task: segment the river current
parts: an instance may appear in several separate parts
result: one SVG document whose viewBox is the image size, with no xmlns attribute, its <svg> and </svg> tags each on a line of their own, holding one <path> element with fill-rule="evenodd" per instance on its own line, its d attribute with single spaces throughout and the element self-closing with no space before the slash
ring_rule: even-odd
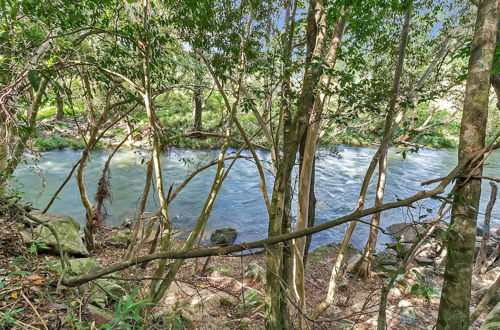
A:
<svg viewBox="0 0 500 330">
<path fill-rule="evenodd" d="M 250 241 L 266 237 L 268 222 L 267 214 L 259 186 L 259 175 L 253 162 L 239 158 L 224 183 L 216 201 L 205 231 L 204 239 L 208 240 L 212 231 L 223 226 L 231 226 L 238 230 L 237 242 Z M 319 150 L 316 166 L 316 224 L 350 213 L 354 209 L 365 171 L 376 148 L 340 146 L 337 154 L 325 149 Z M 419 183 L 445 175 L 457 164 L 457 153 L 452 151 L 421 150 L 417 153 L 407 155 L 405 160 L 395 149 L 389 151 L 387 184 L 384 202 L 393 201 L 410 196 L 422 188 Z M 43 209 L 57 188 L 65 178 L 74 163 L 79 159 L 81 151 L 66 149 L 46 152 L 37 157 L 30 157 L 26 164 L 20 165 L 15 174 L 15 185 L 35 207 Z M 113 190 L 113 201 L 105 205 L 108 215 L 106 222 L 110 225 L 119 225 L 127 218 L 133 218 L 136 207 L 144 186 L 147 153 L 133 150 L 120 150 L 111 161 L 111 182 Z M 214 166 L 196 176 L 182 191 L 170 206 L 169 213 L 176 229 L 186 231 L 194 226 L 211 185 L 215 172 Z M 163 155 L 162 164 L 167 189 L 172 183 L 176 187 L 197 167 L 215 159 L 218 151 L 199 151 L 173 148 Z M 85 214 L 80 198 L 76 181 L 73 176 L 48 212 L 68 215 L 83 223 Z M 439 205 L 438 201 L 429 199 L 414 205 L 415 209 L 406 208 L 389 210 L 382 213 L 381 226 L 385 228 L 393 223 L 423 219 L 426 214 L 435 212 Z M 86 168 L 85 179 L 89 195 L 93 198 L 103 165 L 110 152 L 106 150 L 94 151 Z M 342 238 L 347 224 L 314 235 L 311 248 L 333 242 L 339 242 Z M 500 151 L 490 156 L 485 166 L 484 176 L 500 177 Z M 369 226 L 362 224 L 358 226 L 351 242 L 358 247 L 363 247 L 367 238 Z M 270 155 L 266 152 L 258 152 L 266 168 L 266 183 L 269 196 L 272 190 L 273 178 L 270 169 Z M 490 195 L 490 185 L 483 179 L 480 213 L 484 211 Z M 147 211 L 153 211 L 158 208 L 156 191 L 151 190 Z M 375 173 L 367 198 L 367 208 L 373 204 L 376 177 Z M 500 200 L 493 210 L 492 223 L 500 224 Z M 393 239 L 383 234 L 379 234 L 379 247 Z M 478 220 L 481 224 L 485 215 L 481 213 Z M 293 215 L 297 209 L 294 200 Z"/>
</svg>

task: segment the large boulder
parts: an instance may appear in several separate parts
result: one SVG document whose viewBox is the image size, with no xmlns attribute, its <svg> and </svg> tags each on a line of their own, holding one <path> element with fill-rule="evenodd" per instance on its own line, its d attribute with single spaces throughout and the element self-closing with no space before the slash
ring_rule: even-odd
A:
<svg viewBox="0 0 500 330">
<path fill-rule="evenodd" d="M 36 217 L 41 220 L 49 223 L 54 229 L 59 237 L 62 252 L 70 255 L 83 256 L 87 256 L 88 252 L 80 236 L 80 224 L 72 218 L 68 216 L 41 214 L 32 214 Z M 49 247 L 52 252 L 59 254 L 57 243 L 55 237 L 47 227 L 43 225 L 39 225 L 31 232 L 27 233 L 23 233 L 23 240 L 28 244 L 35 242 L 39 245 L 44 244 Z"/>
<path fill-rule="evenodd" d="M 225 227 L 216 230 L 212 233 L 211 238 L 211 243 L 215 245 L 227 245 L 231 244 L 235 242 L 237 235 L 237 230 L 231 227 Z"/>
<path fill-rule="evenodd" d="M 416 241 L 420 235 L 424 234 L 425 230 L 421 224 L 405 223 L 397 223 L 390 225 L 387 229 L 389 233 L 402 243 L 412 243 Z"/>
<path fill-rule="evenodd" d="M 375 262 L 376 264 L 384 266 L 388 265 L 392 265 L 394 266 L 398 264 L 398 256 L 397 252 L 392 249 L 387 249 L 380 252 L 375 255 Z"/>
<path fill-rule="evenodd" d="M 70 264 L 71 270 L 75 275 L 86 274 L 91 273 L 99 270 L 102 268 L 98 261 L 92 258 L 79 258 L 75 259 L 69 259 L 68 261 Z M 61 264 L 59 260 L 51 260 L 46 265 L 46 269 L 54 273 L 61 273 L 62 271 Z"/>
</svg>

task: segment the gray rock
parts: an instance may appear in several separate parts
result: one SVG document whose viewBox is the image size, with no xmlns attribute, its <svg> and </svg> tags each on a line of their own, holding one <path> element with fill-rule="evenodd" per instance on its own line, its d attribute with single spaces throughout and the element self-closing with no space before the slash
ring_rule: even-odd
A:
<svg viewBox="0 0 500 330">
<path fill-rule="evenodd" d="M 383 265 L 382 268 L 385 272 L 394 272 L 398 270 L 398 268 L 396 266 L 392 265 Z"/>
<path fill-rule="evenodd" d="M 101 269 L 101 265 L 94 259 L 90 258 L 79 258 L 75 259 L 70 259 L 69 262 L 71 267 L 71 271 L 77 275 L 87 273 L 91 273 Z M 46 269 L 54 273 L 61 273 L 62 271 L 61 265 L 59 260 L 52 260 L 46 264 Z"/>
<path fill-rule="evenodd" d="M 347 264 L 347 271 L 350 272 L 354 269 L 354 267 L 362 257 L 362 255 L 360 254 L 356 254 L 352 256 L 351 256 L 348 261 Z"/>
<path fill-rule="evenodd" d="M 400 323 L 403 324 L 411 326 L 415 325 L 417 318 L 416 312 L 410 301 L 405 300 L 401 300 L 398 305 L 400 309 Z"/>
<path fill-rule="evenodd" d="M 409 251 L 412 245 L 411 243 L 392 243 L 388 245 L 388 247 L 396 251 L 401 258 L 404 258 Z"/>
<path fill-rule="evenodd" d="M 403 243 L 412 243 L 416 241 L 419 235 L 421 235 L 426 231 L 421 224 L 405 223 L 397 223 L 391 225 L 387 228 L 388 232 L 392 234 L 398 240 Z"/>
<path fill-rule="evenodd" d="M 479 329 L 481 330 L 498 329 L 500 328 L 500 303 L 494 307 L 486 317 L 486 318 L 483 323 Z"/>
<path fill-rule="evenodd" d="M 385 266 L 386 265 L 397 265 L 398 257 L 398 256 L 397 252 L 392 249 L 386 249 L 386 250 L 379 252 L 375 257 L 375 263 L 381 265 Z"/>
<path fill-rule="evenodd" d="M 69 255 L 87 256 L 88 252 L 80 236 L 80 225 L 72 218 L 68 216 L 41 214 L 33 214 L 40 220 L 49 222 L 58 234 L 63 252 Z M 53 253 L 59 254 L 55 237 L 46 226 L 40 225 L 34 229 L 32 233 L 24 233 L 23 238 L 24 242 L 30 244 L 35 240 L 39 243 L 43 243 L 47 245 Z"/>
<path fill-rule="evenodd" d="M 264 269 L 258 264 L 254 262 L 249 264 L 245 273 L 244 272 L 244 277 L 246 278 L 250 278 L 255 281 L 264 282 L 265 280 L 266 273 Z"/>
<path fill-rule="evenodd" d="M 250 289 L 249 289 L 244 292 L 244 293 L 241 299 L 241 301 L 238 307 L 238 313 L 239 315 L 243 315 L 259 307 L 263 304 L 263 300 L 262 295 L 258 292 L 254 290 Z"/>
<path fill-rule="evenodd" d="M 434 264 L 434 260 L 429 258 L 417 257 L 416 256 L 415 261 L 420 265 L 432 265 Z"/>
<path fill-rule="evenodd" d="M 231 244 L 235 242 L 237 235 L 237 230 L 231 227 L 225 227 L 216 230 L 213 232 L 210 239 L 212 244 L 221 245 L 226 245 Z"/>
<path fill-rule="evenodd" d="M 95 322 L 96 325 L 100 325 L 104 324 L 109 323 L 113 320 L 114 316 L 113 313 L 106 310 L 93 305 L 88 304 L 90 305 L 87 305 L 87 312 L 90 319 Z"/>
</svg>

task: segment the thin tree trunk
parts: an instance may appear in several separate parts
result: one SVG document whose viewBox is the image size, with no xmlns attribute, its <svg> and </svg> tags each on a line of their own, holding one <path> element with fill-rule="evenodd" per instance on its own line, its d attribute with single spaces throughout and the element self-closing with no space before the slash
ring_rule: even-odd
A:
<svg viewBox="0 0 500 330">
<path fill-rule="evenodd" d="M 7 186 L 8 180 L 13 174 L 18 165 L 27 146 L 29 140 L 35 132 L 36 128 L 36 118 L 44 95 L 49 82 L 48 78 L 42 80 L 37 92 L 35 93 L 34 98 L 28 112 L 29 113 L 28 120 L 29 133 L 25 132 L 18 140 L 13 148 L 11 155 L 7 156 L 5 169 L 4 169 L 0 178 L 0 186 Z M 5 133 L 5 138 L 9 134 L 7 130 Z"/>
<path fill-rule="evenodd" d="M 318 83 L 320 87 L 308 112 L 309 119 L 307 128 L 305 132 L 305 137 L 299 177 L 298 207 L 296 223 L 296 230 L 300 230 L 305 229 L 310 222 L 311 217 L 314 217 L 314 213 L 310 213 L 311 193 L 314 195 L 314 186 L 312 181 L 314 169 L 314 160 L 324 104 L 327 96 L 325 92 L 328 88 L 330 84 L 331 78 L 331 74 L 323 74 L 320 78 Z M 306 244 L 306 238 L 304 237 L 295 241 L 296 252 L 294 260 L 294 285 L 301 307 L 304 313 L 306 308 L 304 274 L 304 259 Z M 342 12 L 342 17 L 340 17 L 336 23 L 325 60 L 329 69 L 333 69 L 336 62 L 338 50 L 342 39 L 346 24 L 346 15 L 350 10 Z M 306 326 L 304 317 L 299 318 L 301 328 L 305 328 Z"/>
<path fill-rule="evenodd" d="M 64 118 L 64 113 L 63 108 L 64 110 L 64 105 L 63 98 L 59 91 L 56 91 L 56 120 L 59 121 L 63 120 Z"/>
<path fill-rule="evenodd" d="M 88 159 L 98 137 L 99 130 L 108 118 L 108 114 L 112 108 L 111 102 L 111 98 L 114 92 L 115 87 L 111 88 L 106 95 L 106 100 L 104 109 L 98 120 L 94 124 L 90 123 L 90 134 L 85 148 L 82 153 L 77 171 L 76 177 L 82 203 L 86 211 L 86 222 L 84 230 L 87 248 L 90 250 L 94 250 L 95 246 L 95 239 L 94 239 L 96 224 L 99 219 L 96 216 L 94 208 L 88 197 L 87 191 L 84 180 L 84 170 Z M 93 103 L 88 103 L 88 109 L 93 108 Z M 87 98 L 87 102 L 93 102 L 92 98 Z"/>
<path fill-rule="evenodd" d="M 470 322 L 471 278 L 475 244 L 477 215 L 481 190 L 481 179 L 469 178 L 458 178 L 452 211 L 452 216 L 446 240 L 447 254 L 443 286 L 437 322 L 437 329 L 468 329 Z M 495 48 L 498 17 L 500 0 L 484 0 L 479 3 L 475 31 L 473 36 L 465 94 L 458 152 L 458 158 L 459 162 L 472 153 L 484 148 L 488 110 L 490 75 Z M 482 176 L 482 156 L 477 163 L 471 164 L 472 176 Z"/>
<path fill-rule="evenodd" d="M 284 252 L 289 253 L 288 244 L 285 249 L 281 246 L 270 246 L 267 251 L 266 258 L 266 294 L 264 298 L 264 308 L 266 328 L 273 329 L 287 328 L 289 324 L 288 309 L 288 302 L 285 294 L 282 289 L 280 281 L 284 274 Z M 283 147 L 284 151 L 282 157 L 276 152 L 276 175 L 273 190 L 268 230 L 268 236 L 278 236 L 289 229 L 291 202 L 290 196 L 291 186 L 291 173 L 295 160 L 296 152 L 287 152 L 288 142 Z M 285 31 L 282 36 L 283 50 L 283 78 L 281 91 L 280 114 L 275 141 L 278 148 L 282 131 L 286 138 L 286 132 L 291 129 L 292 121 L 292 114 L 290 97 L 291 89 L 291 74 L 289 68 L 291 64 L 291 55 L 293 39 L 295 28 L 295 18 L 297 6 L 297 0 L 288 0 L 285 4 L 286 15 L 285 20 Z"/>
<path fill-rule="evenodd" d="M 202 129 L 202 113 L 203 107 L 202 92 L 202 88 L 200 87 L 196 87 L 194 88 L 193 99 L 194 103 L 193 116 L 193 130 L 196 131 L 201 131 Z"/>
<path fill-rule="evenodd" d="M 343 240 L 340 246 L 336 260 L 332 268 L 332 272 L 330 278 L 327 295 L 323 302 L 320 303 L 314 311 L 312 316 L 315 320 L 333 304 L 341 268 L 344 262 L 344 258 L 351 238 L 356 226 L 356 221 L 351 221 L 348 226 Z M 369 184 L 372 176 L 378 163 L 385 153 L 391 140 L 395 125 L 391 125 L 390 130 L 386 132 L 379 148 L 373 157 L 365 174 L 358 198 L 358 202 L 355 211 L 363 209 Z"/>
<path fill-rule="evenodd" d="M 151 159 L 148 163 L 146 171 L 146 176 L 145 183 L 142 196 L 141 197 L 138 215 L 136 216 L 132 231 L 131 242 L 128 249 L 126 257 L 128 260 L 136 256 L 140 251 L 149 237 L 152 231 L 154 224 L 152 219 L 146 228 L 144 228 L 144 219 L 143 219 L 151 185 L 153 173 L 153 160 Z M 142 230 L 142 238 L 138 242 L 139 235 Z"/>
<path fill-rule="evenodd" d="M 398 54 L 397 62 L 392 89 L 392 95 L 388 105 L 388 111 L 385 123 L 384 135 L 392 135 L 391 131 L 394 131 L 396 125 L 394 121 L 401 77 L 403 69 L 406 49 L 408 42 L 408 38 L 411 13 L 411 8 L 405 14 Z M 353 270 L 362 277 L 369 277 L 371 270 L 371 262 L 372 252 L 376 246 L 381 213 L 372 215 L 370 231 L 369 237 L 365 247 L 363 255 L 358 264 Z M 375 201 L 375 206 L 383 205 L 383 201 L 386 181 L 387 161 L 387 149 L 385 149 L 379 161 L 379 168 L 376 192 Z"/>
<path fill-rule="evenodd" d="M 490 222 L 493 208 L 495 204 L 497 195 L 498 188 L 496 184 L 490 181 L 491 191 L 490 199 L 487 205 L 484 219 L 484 223 L 482 239 L 481 246 L 477 254 L 475 267 L 474 274 L 483 274 L 486 270 L 485 264 L 486 260 L 487 247 L 490 237 Z"/>
</svg>

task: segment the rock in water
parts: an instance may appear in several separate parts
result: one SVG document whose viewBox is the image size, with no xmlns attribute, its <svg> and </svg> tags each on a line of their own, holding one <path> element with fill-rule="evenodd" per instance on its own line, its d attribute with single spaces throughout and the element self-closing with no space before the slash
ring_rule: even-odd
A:
<svg viewBox="0 0 500 330">
<path fill-rule="evenodd" d="M 216 230 L 212 233 L 211 238 L 211 243 L 217 245 L 227 245 L 231 244 L 235 242 L 237 235 L 237 230 L 231 227 L 225 227 Z"/>
<path fill-rule="evenodd" d="M 68 216 L 41 214 L 33 214 L 34 216 L 43 221 L 50 223 L 59 236 L 62 252 L 70 255 L 87 256 L 88 252 L 80 236 L 80 225 L 72 218 Z M 59 253 L 55 237 L 47 227 L 39 224 L 31 233 L 23 233 L 23 239 L 25 243 L 32 244 L 35 240 L 38 244 L 43 243 L 49 247 L 53 252 L 57 254 Z"/>
</svg>

